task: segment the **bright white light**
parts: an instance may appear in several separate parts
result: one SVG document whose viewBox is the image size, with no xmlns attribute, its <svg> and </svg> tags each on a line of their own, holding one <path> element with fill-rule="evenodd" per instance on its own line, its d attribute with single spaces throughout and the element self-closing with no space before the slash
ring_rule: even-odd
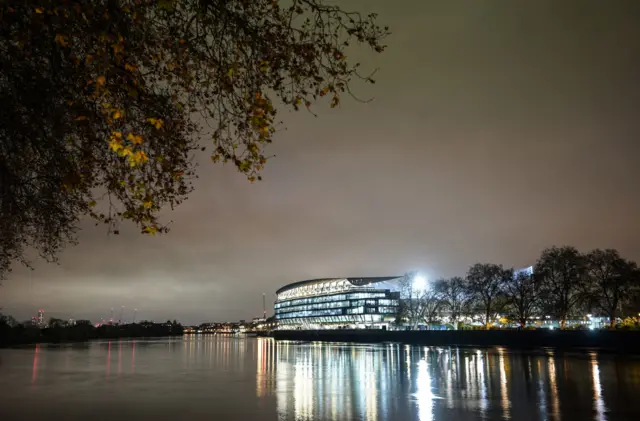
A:
<svg viewBox="0 0 640 421">
<path fill-rule="evenodd" d="M 554 327 L 552 326 L 549 327 L 550 330 L 554 330 Z"/>
<path fill-rule="evenodd" d="M 590 326 L 589 327 L 590 330 L 595 330 L 595 326 L 592 325 Z"/>
<path fill-rule="evenodd" d="M 420 291 L 425 289 L 426 287 L 426 279 L 424 276 L 418 275 L 414 277 L 413 282 L 413 287 L 416 291 Z"/>
</svg>

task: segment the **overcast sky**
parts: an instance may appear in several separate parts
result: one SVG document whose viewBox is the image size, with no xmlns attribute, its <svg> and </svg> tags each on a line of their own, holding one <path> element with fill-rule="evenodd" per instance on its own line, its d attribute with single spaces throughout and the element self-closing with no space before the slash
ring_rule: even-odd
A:
<svg viewBox="0 0 640 421">
<path fill-rule="evenodd" d="M 334 111 L 325 104 L 315 106 L 319 119 L 305 112 L 280 114 L 288 129 L 278 134 L 262 183 L 251 184 L 230 167 L 214 166 L 204 158 L 195 192 L 184 205 L 167 217 L 174 221 L 170 235 L 147 238 L 125 228 L 120 236 L 106 236 L 103 228 L 88 227 L 80 234 L 80 245 L 64 251 L 60 266 L 37 264 L 34 272 L 17 268 L 0 290 L 0 308 L 24 320 L 43 307 L 47 316 L 101 319 L 125 305 L 124 318 L 129 321 L 136 307 L 139 319 L 178 319 L 187 323 L 221 320 L 249 319 L 261 314 L 263 291 L 272 305 L 275 290 L 288 282 L 319 277 L 398 275 L 417 268 L 430 277 L 461 275 L 477 260 L 519 267 L 531 265 L 545 246 L 571 244 L 583 249 L 615 247 L 626 257 L 640 261 L 640 140 L 640 1 L 514 1 L 342 0 L 348 8 L 378 12 L 380 21 L 392 28 L 388 51 L 382 55 L 359 53 L 367 66 L 380 68 L 375 86 L 355 86 L 361 97 L 376 97 L 369 105 L 346 100 Z"/>
</svg>

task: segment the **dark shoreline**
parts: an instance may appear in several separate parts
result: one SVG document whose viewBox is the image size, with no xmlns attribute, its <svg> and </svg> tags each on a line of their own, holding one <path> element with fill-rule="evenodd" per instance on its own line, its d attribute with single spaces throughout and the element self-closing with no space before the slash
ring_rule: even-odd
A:
<svg viewBox="0 0 640 421">
<path fill-rule="evenodd" d="M 87 342 L 94 340 L 108 340 L 174 337 L 183 335 L 183 329 L 181 325 L 149 323 L 139 323 L 141 324 L 109 325 L 95 327 L 88 324 L 84 324 L 68 327 L 59 327 L 39 329 L 20 326 L 12 328 L 0 326 L 0 348 L 19 347 L 40 344 L 69 344 Z"/>
<path fill-rule="evenodd" d="M 410 345 L 443 346 L 462 346 L 489 347 L 502 346 L 514 349 L 528 349 L 545 347 L 563 349 L 575 349 L 594 348 L 606 351 L 625 353 L 640 354 L 640 331 L 609 331 L 605 330 L 597 331 L 587 331 L 533 330 L 529 331 L 503 330 L 413 331 L 353 330 L 318 330 L 314 331 L 292 330 L 275 330 L 272 336 L 277 340 L 342 342 L 363 343 L 377 343 L 392 342 Z"/>
</svg>

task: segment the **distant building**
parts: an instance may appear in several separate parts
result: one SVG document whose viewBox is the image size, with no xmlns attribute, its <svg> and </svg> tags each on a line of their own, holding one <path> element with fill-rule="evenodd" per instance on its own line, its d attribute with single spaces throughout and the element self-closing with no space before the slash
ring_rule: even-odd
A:
<svg viewBox="0 0 640 421">
<path fill-rule="evenodd" d="M 37 325 L 40 327 L 45 327 L 44 312 L 45 311 L 41 309 L 38 311 L 37 318 Z"/>
<path fill-rule="evenodd" d="M 308 328 L 327 328 L 344 326 L 354 328 L 376 327 L 380 328 L 385 327 L 395 320 L 400 302 L 400 281 L 402 277 L 342 278 L 317 279 L 292 283 L 281 288 L 276 292 L 277 298 L 274 308 L 276 318 L 279 328 L 290 329 L 299 327 Z"/>
<path fill-rule="evenodd" d="M 528 266 L 530 267 L 522 268 L 524 269 L 515 270 L 515 274 L 516 276 L 520 274 L 532 275 L 534 271 L 534 267 L 532 266 Z"/>
</svg>

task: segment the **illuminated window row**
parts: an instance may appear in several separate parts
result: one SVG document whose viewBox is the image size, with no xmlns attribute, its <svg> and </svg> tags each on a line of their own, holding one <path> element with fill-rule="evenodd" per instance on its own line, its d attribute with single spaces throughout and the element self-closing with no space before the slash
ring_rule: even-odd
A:
<svg viewBox="0 0 640 421">
<path fill-rule="evenodd" d="M 351 315 L 329 316 L 325 316 L 309 318 L 296 318 L 282 319 L 279 323 L 283 325 L 297 325 L 306 326 L 330 323 L 346 323 L 355 324 L 362 323 L 383 322 L 383 316 L 378 314 L 379 315 L 362 314 L 364 315 Z"/>
<path fill-rule="evenodd" d="M 340 279 L 336 280 L 329 280 L 308 285 L 306 285 L 291 289 L 278 295 L 278 299 L 281 300 L 290 299 L 305 296 L 327 294 L 345 291 L 356 287 L 346 279 Z"/>
<path fill-rule="evenodd" d="M 335 308 L 340 308 L 349 307 L 351 301 L 335 301 L 337 302 L 332 302 L 312 304 L 302 305 L 280 308 L 276 309 L 277 313 L 286 313 L 295 311 L 310 310 L 318 309 Z"/>
<path fill-rule="evenodd" d="M 378 299 L 378 305 L 389 306 L 398 306 L 399 304 L 399 300 L 384 299 L 380 299 L 379 301 Z"/>
<path fill-rule="evenodd" d="M 324 309 L 306 310 L 287 312 L 285 313 L 279 312 L 275 315 L 277 319 L 295 318 L 304 317 L 315 317 L 327 315 L 343 315 L 343 308 L 338 309 Z M 362 306 L 358 307 L 350 307 L 345 309 L 347 315 L 360 314 L 376 314 L 380 313 L 385 314 L 395 314 L 397 310 L 397 307 L 365 307 Z"/>
<path fill-rule="evenodd" d="M 329 309 L 327 310 L 313 310 L 294 312 L 282 314 L 276 314 L 276 318 L 279 319 L 291 318 L 300 317 L 315 317 L 329 315 L 342 315 L 342 309 Z"/>
<path fill-rule="evenodd" d="M 379 299 L 375 300 L 364 300 L 342 301 L 301 305 L 282 307 L 276 307 L 276 313 L 286 313 L 296 311 L 312 310 L 316 309 L 337 308 L 368 306 L 386 305 L 387 306 L 398 305 L 398 300 L 392 300 Z"/>
<path fill-rule="evenodd" d="M 276 309 L 284 307 L 325 302 L 336 301 L 343 301 L 348 299 L 352 300 L 380 298 L 386 298 L 387 294 L 384 292 L 358 292 L 360 293 L 339 294 L 324 296 L 304 298 L 305 299 L 298 299 L 287 301 L 282 301 L 275 304 Z"/>
<path fill-rule="evenodd" d="M 360 307 L 351 308 L 347 309 L 347 314 L 363 314 L 364 312 L 364 307 L 360 306 Z"/>
</svg>

